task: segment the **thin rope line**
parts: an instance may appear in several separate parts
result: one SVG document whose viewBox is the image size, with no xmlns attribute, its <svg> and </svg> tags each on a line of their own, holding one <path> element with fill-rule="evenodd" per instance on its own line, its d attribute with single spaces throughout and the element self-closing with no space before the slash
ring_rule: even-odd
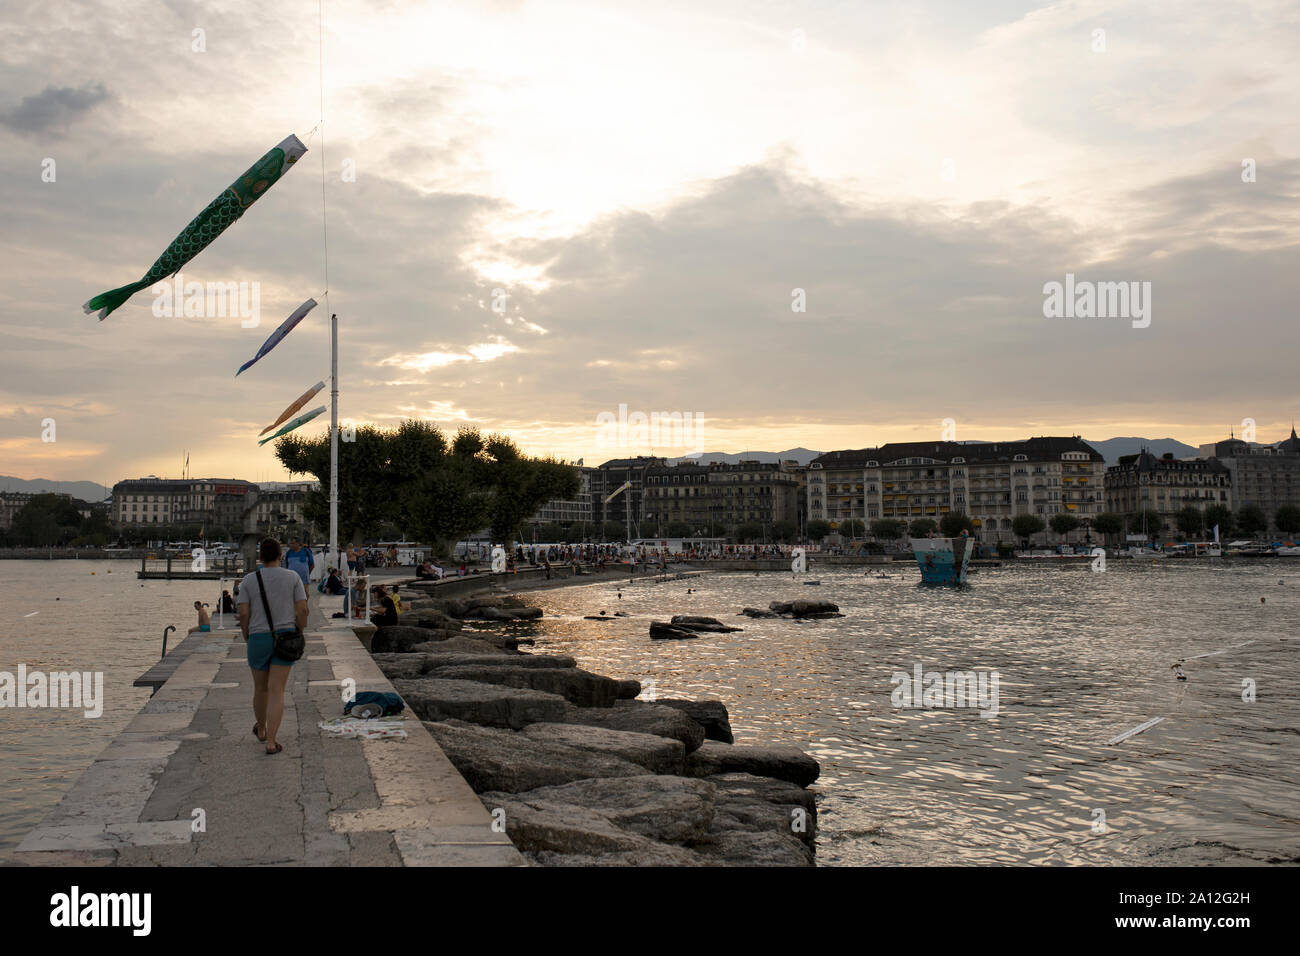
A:
<svg viewBox="0 0 1300 956">
<path fill-rule="evenodd" d="M 327 226 L 326 181 L 326 161 L 324 119 L 323 56 L 323 0 L 318 0 L 318 36 L 319 96 L 320 118 L 316 128 L 320 131 L 322 141 L 320 146 L 321 164 L 322 224 L 324 264 L 326 315 L 330 314 L 329 307 L 328 235 Z"/>
</svg>

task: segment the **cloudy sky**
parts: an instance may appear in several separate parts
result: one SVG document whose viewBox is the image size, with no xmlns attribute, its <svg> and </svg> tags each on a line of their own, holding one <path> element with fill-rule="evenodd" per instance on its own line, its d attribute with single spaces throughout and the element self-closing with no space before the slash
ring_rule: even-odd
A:
<svg viewBox="0 0 1300 956">
<path fill-rule="evenodd" d="M 1283 437 L 1298 411 L 1300 195 L 1300 3 L 1014 2 L 763 3 L 758 0 L 659 0 L 653 3 L 325 1 L 322 39 L 316 0 L 249 2 L 8 0 L 0 17 L 0 474 L 109 482 L 145 473 L 178 477 L 186 448 L 195 474 L 268 480 L 286 477 L 256 433 L 329 369 L 322 179 L 328 219 L 329 309 L 340 314 L 342 418 L 388 425 L 408 416 L 509 432 L 530 452 L 595 462 L 624 454 L 852 447 L 935 437 L 950 417 L 960 440 L 1080 433 L 1214 440 L 1251 417 L 1263 442 Z M 310 152 L 236 224 L 183 270 L 185 281 L 257 283 L 261 324 L 245 329 L 238 317 L 155 317 L 147 290 L 100 323 L 79 308 L 92 295 L 137 279 L 198 210 L 290 131 Z M 1044 284 L 1076 280 L 1151 283 L 1151 320 L 1044 317 Z M 597 425 L 620 410 L 689 414 L 699 432 L 617 436 Z M 279 349 L 237 380 L 232 376 L 275 326 L 309 295 L 323 301 Z"/>
</svg>

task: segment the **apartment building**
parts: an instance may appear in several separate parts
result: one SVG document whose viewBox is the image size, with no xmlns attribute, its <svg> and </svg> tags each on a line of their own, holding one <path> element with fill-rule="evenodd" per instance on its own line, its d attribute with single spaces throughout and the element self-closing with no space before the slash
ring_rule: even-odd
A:
<svg viewBox="0 0 1300 956">
<path fill-rule="evenodd" d="M 887 518 L 910 522 L 921 517 L 939 521 L 944 515 L 958 511 L 972 517 L 977 536 L 986 545 L 1013 538 L 1012 521 L 1020 514 L 1035 514 L 1047 521 L 1055 514 L 1074 513 L 1084 525 L 1104 509 L 1104 457 L 1079 437 L 1034 437 L 1020 441 L 983 443 L 931 442 L 888 443 L 878 448 L 830 452 L 813 460 L 807 470 L 807 508 L 809 520 L 826 520 L 835 531 L 847 519 L 871 521 Z"/>
</svg>

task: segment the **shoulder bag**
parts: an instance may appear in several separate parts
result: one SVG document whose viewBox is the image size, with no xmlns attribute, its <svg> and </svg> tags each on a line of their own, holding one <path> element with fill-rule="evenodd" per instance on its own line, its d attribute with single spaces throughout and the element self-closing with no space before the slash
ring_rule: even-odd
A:
<svg viewBox="0 0 1300 956">
<path fill-rule="evenodd" d="M 274 623 L 266 593 L 260 567 L 256 572 L 260 595 L 269 628 L 273 635 L 273 656 L 293 662 L 301 658 L 305 649 L 305 634 L 296 626 L 291 630 L 274 631 Z"/>
</svg>

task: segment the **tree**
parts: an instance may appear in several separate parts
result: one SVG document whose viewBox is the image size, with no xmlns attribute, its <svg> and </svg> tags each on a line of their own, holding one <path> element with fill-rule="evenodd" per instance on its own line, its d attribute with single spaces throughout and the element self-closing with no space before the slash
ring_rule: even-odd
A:
<svg viewBox="0 0 1300 956">
<path fill-rule="evenodd" d="M 1201 511 L 1194 506 L 1188 505 L 1181 509 L 1176 516 L 1176 522 L 1179 532 L 1186 538 L 1198 538 L 1203 536 L 1204 517 Z"/>
<path fill-rule="evenodd" d="M 1078 527 L 1080 523 L 1078 518 L 1074 515 L 1070 513 L 1059 513 L 1051 517 L 1049 521 L 1050 526 L 1054 533 L 1058 535 L 1062 541 L 1073 531 Z"/>
<path fill-rule="evenodd" d="M 839 523 L 838 533 L 847 538 L 854 538 L 861 537 L 865 532 L 865 525 L 861 519 L 849 518 Z"/>
<path fill-rule="evenodd" d="M 616 542 L 625 540 L 627 533 L 626 525 L 622 522 L 607 520 L 601 526 L 601 536 L 603 541 L 608 542 Z"/>
<path fill-rule="evenodd" d="M 1143 534 L 1152 539 L 1159 536 L 1164 527 L 1165 519 L 1159 512 L 1152 509 L 1143 509 L 1129 515 L 1127 525 L 1129 534 Z"/>
<path fill-rule="evenodd" d="M 690 523 L 680 520 L 669 521 L 666 527 L 665 532 L 666 536 L 672 538 L 688 538 L 693 536 L 695 530 Z"/>
<path fill-rule="evenodd" d="M 44 493 L 33 496 L 14 516 L 10 536 L 19 546 L 32 547 L 65 546 L 79 535 L 83 520 L 79 508 L 71 499 L 51 493 Z"/>
<path fill-rule="evenodd" d="M 772 536 L 777 540 L 783 543 L 792 543 L 797 539 L 798 533 L 798 528 L 795 522 L 788 520 L 780 520 L 773 523 L 772 528 Z"/>
<path fill-rule="evenodd" d="M 974 525 L 972 519 L 962 511 L 955 511 L 944 515 L 939 521 L 939 530 L 944 537 L 959 537 L 963 531 L 974 532 Z"/>
<path fill-rule="evenodd" d="M 1207 530 L 1207 537 L 1212 537 L 1212 529 L 1217 526 L 1221 539 L 1229 537 L 1235 532 L 1235 516 L 1227 506 L 1215 504 L 1206 508 L 1204 512 L 1204 523 Z"/>
<path fill-rule="evenodd" d="M 1022 514 L 1016 516 L 1012 522 L 1012 529 L 1014 534 L 1023 541 L 1025 546 L 1028 547 L 1030 538 L 1044 530 L 1046 526 L 1041 517 L 1033 514 Z"/>
<path fill-rule="evenodd" d="M 1285 534 L 1293 535 L 1300 531 L 1300 509 L 1293 505 L 1282 505 L 1275 513 L 1274 521 L 1277 528 Z"/>
<path fill-rule="evenodd" d="M 762 523 L 755 521 L 747 521 L 737 526 L 733 532 L 737 543 L 758 543 L 765 537 L 765 529 Z"/>
<path fill-rule="evenodd" d="M 1243 534 L 1251 538 L 1266 530 L 1268 526 L 1268 521 L 1262 509 L 1256 505 L 1246 505 L 1239 510 L 1236 517 L 1237 529 Z"/>
<path fill-rule="evenodd" d="M 523 455 L 509 438 L 499 435 L 482 436 L 476 429 L 462 428 L 451 443 L 434 424 L 407 419 L 391 430 L 366 425 L 356 430 L 355 440 L 339 444 L 339 531 L 344 541 L 373 535 L 389 525 L 410 529 L 432 543 L 441 540 L 455 540 L 487 525 L 497 539 L 507 544 L 547 500 L 572 497 L 580 486 L 576 469 L 551 459 L 534 459 Z M 324 528 L 328 519 L 330 455 L 328 434 L 312 440 L 289 434 L 274 446 L 279 460 L 292 474 L 313 474 L 321 481 L 321 491 L 308 493 L 303 512 L 308 521 Z"/>
<path fill-rule="evenodd" d="M 807 525 L 806 532 L 810 541 L 815 542 L 820 542 L 831 533 L 831 528 L 828 522 L 820 519 L 809 520 Z"/>
<path fill-rule="evenodd" d="M 1092 528 L 1107 539 L 1122 532 L 1124 526 L 1123 519 L 1119 514 L 1107 512 L 1096 515 L 1092 522 Z"/>
<path fill-rule="evenodd" d="M 896 540 L 902 537 L 906 530 L 905 522 L 895 519 L 879 519 L 871 522 L 871 531 L 877 538 L 885 540 Z"/>
<path fill-rule="evenodd" d="M 913 537 L 925 537 L 936 529 L 937 526 L 934 520 L 927 518 L 919 518 L 911 521 L 908 527 L 909 534 Z"/>
</svg>

